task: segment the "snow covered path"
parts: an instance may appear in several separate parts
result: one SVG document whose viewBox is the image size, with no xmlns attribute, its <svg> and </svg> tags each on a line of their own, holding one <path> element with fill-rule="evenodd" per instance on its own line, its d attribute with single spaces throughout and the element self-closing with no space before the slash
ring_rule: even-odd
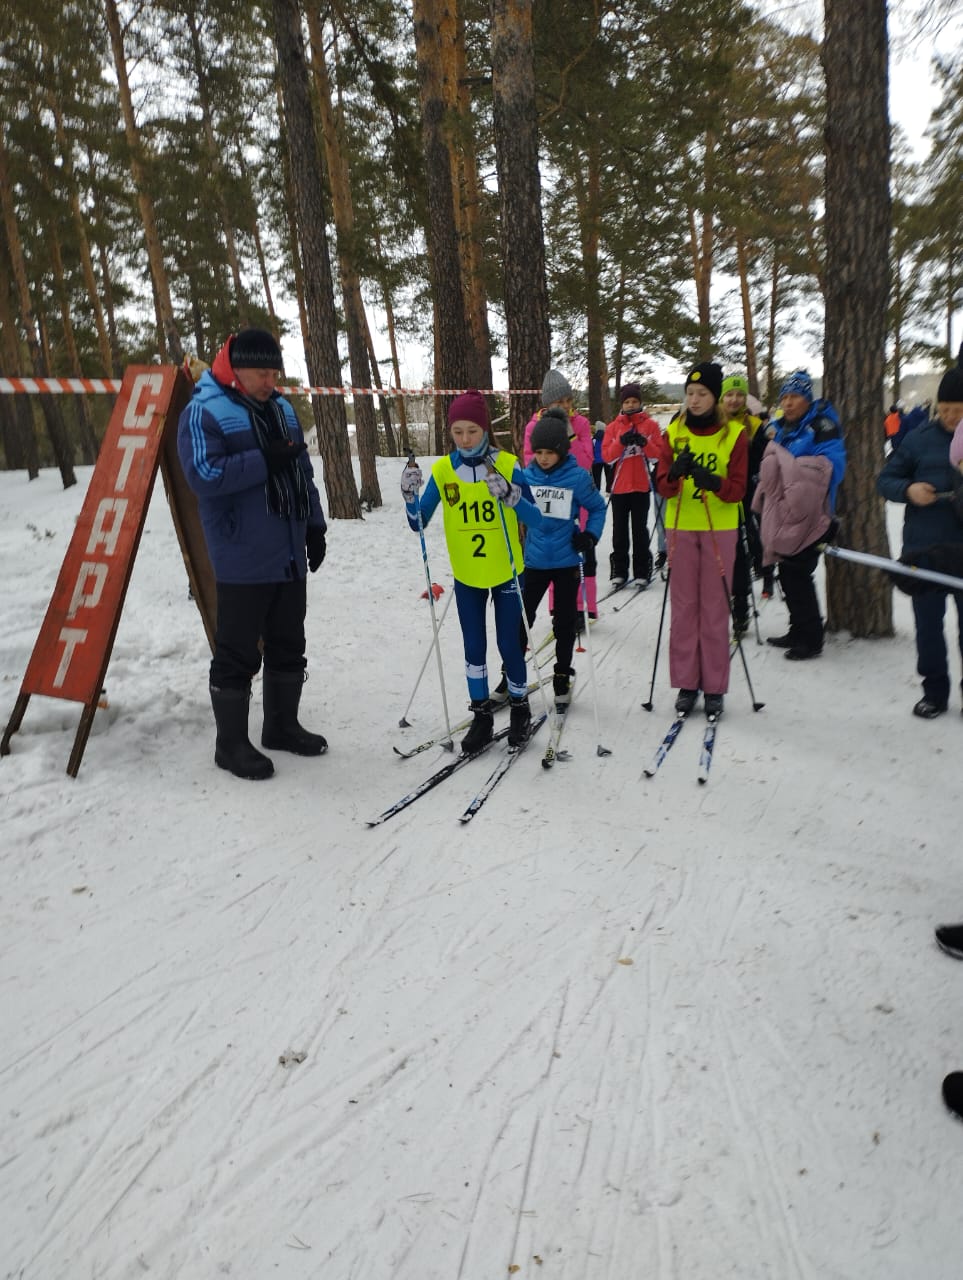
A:
<svg viewBox="0 0 963 1280">
<path fill-rule="evenodd" d="M 492 766 L 489 754 L 379 829 L 363 825 L 446 758 L 438 750 L 401 762 L 390 749 L 436 728 L 440 702 L 430 666 L 406 732 L 396 728 L 430 637 L 418 543 L 405 530 L 391 461 L 380 464 L 387 505 L 361 523 L 336 522 L 325 567 L 309 583 L 310 678 L 303 719 L 329 736 L 332 751 L 320 761 L 276 756 L 277 778 L 264 785 L 239 783 L 213 767 L 206 646 L 158 488 L 108 674 L 109 711 L 99 713 L 78 779 L 63 774 L 79 711 L 35 698 L 0 770 L 3 833 L 0 926 L 3 1276 L 34 1280 L 239 1277 L 346 1280 L 481 1280 L 513 1274 L 550 1280 L 908 1280 L 958 1280 L 963 1128 L 942 1110 L 939 1080 L 963 1062 L 963 968 L 935 950 L 932 925 L 963 916 L 959 825 L 953 812 L 963 731 L 958 709 L 930 724 L 909 717 L 916 692 L 910 609 L 896 597 L 897 639 L 857 643 L 833 636 L 821 661 L 797 665 L 752 640 L 745 646 L 762 712 L 755 714 L 737 666 L 708 786 L 696 785 L 701 718 L 687 726 L 655 779 L 641 774 L 672 716 L 664 655 L 651 716 L 645 712 L 662 590 L 655 588 L 617 615 L 605 607 L 593 634 L 603 741 L 614 755 L 599 759 L 585 654 L 565 741 L 574 758 L 545 773 L 534 745 L 467 829 L 456 818 Z M 0 715 L 8 718 L 83 495 L 46 471 L 38 482 L 0 473 L 0 547 L 8 602 L 0 628 Z M 465 704 L 454 616 L 443 629 L 450 706 Z M 439 530 L 428 531 L 435 579 L 450 587 Z M 764 606 L 763 635 L 784 630 L 784 608 Z"/>
</svg>

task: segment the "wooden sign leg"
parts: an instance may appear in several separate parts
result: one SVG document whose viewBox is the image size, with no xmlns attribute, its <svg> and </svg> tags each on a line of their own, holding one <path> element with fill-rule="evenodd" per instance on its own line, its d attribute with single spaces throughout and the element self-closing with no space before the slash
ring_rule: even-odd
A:
<svg viewBox="0 0 963 1280">
<path fill-rule="evenodd" d="M 10 740 L 20 727 L 31 695 L 21 692 L 18 697 L 12 714 L 0 741 L 0 756 L 10 755 Z"/>
<path fill-rule="evenodd" d="M 74 746 L 69 760 L 66 772 L 70 776 L 76 778 L 79 770 L 83 755 L 97 709 L 99 699 L 95 698 L 93 702 L 85 704 L 75 738 Z"/>
</svg>

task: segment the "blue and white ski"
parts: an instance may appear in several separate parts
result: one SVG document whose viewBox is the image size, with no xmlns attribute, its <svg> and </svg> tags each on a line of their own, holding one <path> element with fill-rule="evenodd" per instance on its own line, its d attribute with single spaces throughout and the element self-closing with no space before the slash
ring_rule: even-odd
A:
<svg viewBox="0 0 963 1280">
<path fill-rule="evenodd" d="M 456 756 L 374 819 L 367 821 L 367 827 L 373 827 L 379 825 L 399 813 L 449 777 L 463 766 L 483 754 L 495 743 L 507 737 L 509 730 L 508 726 L 495 733 L 492 739 L 477 751 Z"/>
<path fill-rule="evenodd" d="M 707 782 L 713 758 L 714 747 L 718 722 L 718 717 L 709 717 L 703 736 L 698 775 L 698 782 L 703 785 Z"/>
<path fill-rule="evenodd" d="M 483 806 L 498 784 L 523 752 L 531 739 L 546 720 L 544 712 L 532 725 L 530 733 L 523 743 L 517 747 L 508 749 L 503 755 L 489 777 L 458 819 L 464 825 L 472 820 Z"/>
<path fill-rule="evenodd" d="M 680 732 L 688 717 L 685 712 L 677 716 L 670 726 L 658 748 L 650 765 L 645 768 L 644 772 L 646 777 L 653 777 L 665 759 L 678 737 Z"/>
</svg>

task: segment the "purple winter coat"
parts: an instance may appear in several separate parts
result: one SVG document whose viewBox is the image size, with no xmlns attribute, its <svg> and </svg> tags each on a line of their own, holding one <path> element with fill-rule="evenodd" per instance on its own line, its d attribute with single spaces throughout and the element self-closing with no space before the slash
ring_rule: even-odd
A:
<svg viewBox="0 0 963 1280">
<path fill-rule="evenodd" d="M 764 566 L 776 563 L 779 559 L 796 555 L 826 534 L 832 522 L 829 499 L 829 487 L 833 472 L 832 461 L 821 455 L 795 457 L 783 446 L 770 442 L 765 450 L 759 472 L 759 480 L 752 503 L 752 511 L 761 514 L 760 527 Z"/>
</svg>

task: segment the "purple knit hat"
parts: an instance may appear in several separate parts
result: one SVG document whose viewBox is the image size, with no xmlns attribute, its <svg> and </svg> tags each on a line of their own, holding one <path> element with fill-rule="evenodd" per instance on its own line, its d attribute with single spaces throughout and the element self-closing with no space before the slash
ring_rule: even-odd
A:
<svg viewBox="0 0 963 1280">
<path fill-rule="evenodd" d="M 449 406 L 447 419 L 449 426 L 458 421 L 467 421 L 479 426 L 482 430 L 487 432 L 490 426 L 488 410 L 483 396 L 476 389 L 471 389 L 455 397 Z"/>
</svg>

